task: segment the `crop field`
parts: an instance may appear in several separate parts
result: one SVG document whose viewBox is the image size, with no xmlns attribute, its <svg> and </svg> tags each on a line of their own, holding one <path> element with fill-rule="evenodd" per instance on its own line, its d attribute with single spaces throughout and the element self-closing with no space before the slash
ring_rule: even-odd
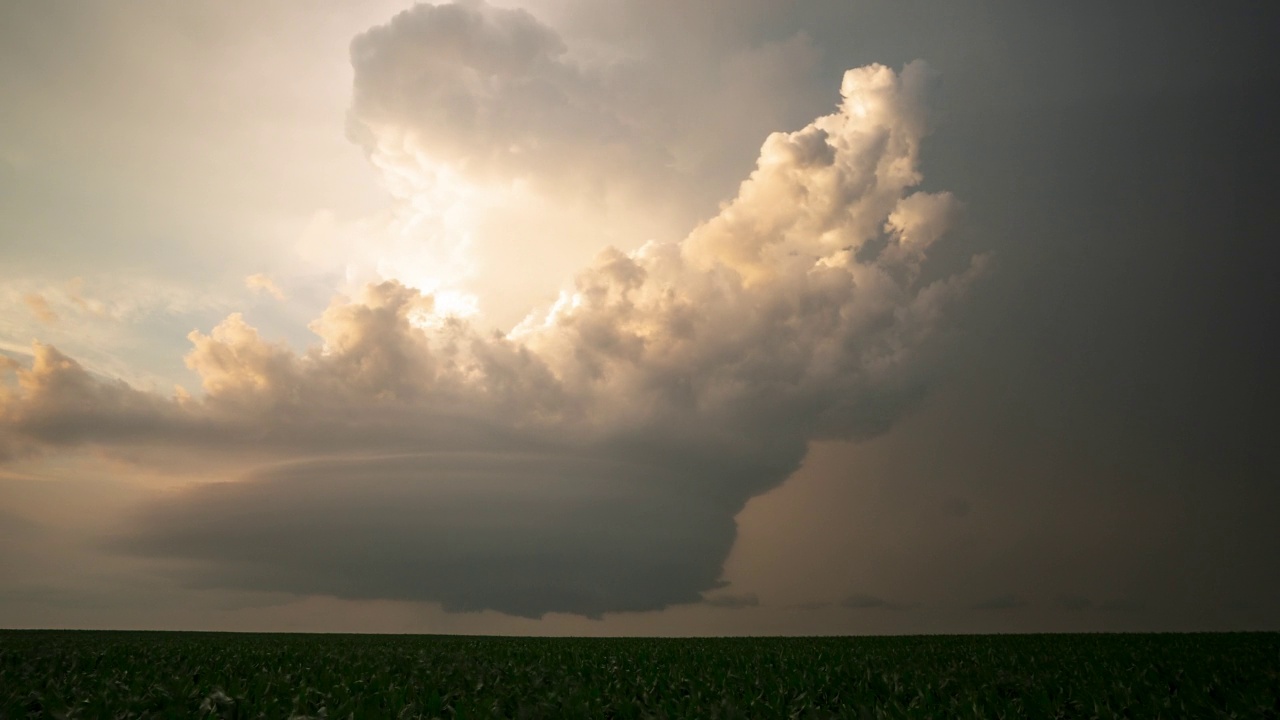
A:
<svg viewBox="0 0 1280 720">
<path fill-rule="evenodd" d="M 615 639 L 36 631 L 0 631 L 0 718 L 834 718 L 1122 718 L 1279 718 L 1280 710 L 1280 633 L 1107 635 L 941 636 L 838 638 Z"/>
</svg>

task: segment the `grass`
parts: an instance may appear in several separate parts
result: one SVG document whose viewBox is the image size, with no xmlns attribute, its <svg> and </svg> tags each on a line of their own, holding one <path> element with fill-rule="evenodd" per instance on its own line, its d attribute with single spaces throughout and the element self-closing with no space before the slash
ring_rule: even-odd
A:
<svg viewBox="0 0 1280 720">
<path fill-rule="evenodd" d="M 748 718 L 1280 718 L 1280 633 L 945 636 L 826 638 L 615 639 L 44 631 L 0 631 L 0 718 Z"/>
</svg>

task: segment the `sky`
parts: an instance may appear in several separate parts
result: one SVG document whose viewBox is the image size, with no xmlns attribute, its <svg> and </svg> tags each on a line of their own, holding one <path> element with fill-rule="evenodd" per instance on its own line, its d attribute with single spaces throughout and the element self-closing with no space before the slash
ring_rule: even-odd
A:
<svg viewBox="0 0 1280 720">
<path fill-rule="evenodd" d="M 452 3 L 53 2 L 0 5 L 0 423 L 0 627 L 565 635 L 773 635 L 1108 631 L 1280 630 L 1280 461 L 1273 449 L 1280 344 L 1270 326 L 1280 307 L 1276 63 L 1269 47 L 1278 12 L 1258 4 L 821 0 L 462 0 Z"/>
</svg>

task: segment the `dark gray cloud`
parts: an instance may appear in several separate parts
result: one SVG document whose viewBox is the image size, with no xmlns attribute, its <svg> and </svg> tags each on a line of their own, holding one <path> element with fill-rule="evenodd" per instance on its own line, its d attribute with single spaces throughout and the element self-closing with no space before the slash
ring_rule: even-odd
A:
<svg viewBox="0 0 1280 720">
<path fill-rule="evenodd" d="M 1258 23 L 1275 22 L 1276 9 L 1235 6 L 1217 11 L 1143 3 L 1039 12 L 996 3 L 971 3 L 972 14 L 956 7 L 951 28 L 932 14 L 903 43 L 890 31 L 860 46 L 883 57 L 922 52 L 914 43 L 931 43 L 945 103 L 925 154 L 930 182 L 961 191 L 966 211 L 958 242 L 939 248 L 938 264 L 956 247 L 984 248 L 997 259 L 995 270 L 961 311 L 964 328 L 948 375 L 921 411 L 882 439 L 846 454 L 821 502 L 839 510 L 813 532 L 852 535 L 844 554 L 876 548 L 863 585 L 940 605 L 1010 593 L 1032 604 L 1006 621 L 1008 628 L 1043 609 L 1063 617 L 1060 627 L 1078 629 L 1276 629 L 1280 584 L 1267 568 L 1280 556 L 1280 534 L 1270 516 L 1280 502 L 1280 458 L 1272 450 L 1280 388 L 1270 368 L 1280 363 L 1280 342 L 1260 328 L 1280 310 L 1280 292 L 1269 276 L 1280 256 L 1272 239 L 1280 214 L 1268 191 L 1280 182 L 1280 148 L 1268 136 L 1280 109 L 1265 90 L 1275 85 L 1277 64 Z M 941 518 L 937 506 L 951 496 L 967 500 L 969 515 Z M 1100 606 L 1119 597 L 1145 608 L 1140 612 L 1103 612 Z M 940 35 L 958 30 L 974 50 L 968 59 Z M 893 28 L 910 22 L 886 4 L 878 11 Z M 854 28 L 833 23 L 828 38 Z"/>
<path fill-rule="evenodd" d="M 609 459 L 574 457 L 563 452 L 554 455 L 446 453 L 361 460 L 315 461 L 269 470 L 240 481 L 195 487 L 146 509 L 132 533 L 117 540 L 118 547 L 131 553 L 193 561 L 192 581 L 220 586 L 345 597 L 435 601 L 452 611 L 497 610 L 514 615 L 537 617 L 550 610 L 594 616 L 606 611 L 641 611 L 700 600 L 699 591 L 717 585 L 721 561 L 735 538 L 732 511 L 698 492 L 707 478 L 666 465 L 644 465 Z M 682 494 L 669 491 L 671 485 L 687 488 Z"/>
<path fill-rule="evenodd" d="M 1127 597 L 1163 619 L 1164 627 L 1272 627 L 1276 618 L 1262 610 L 1280 595 L 1265 566 L 1280 555 L 1280 536 L 1262 509 L 1280 501 L 1273 479 L 1280 468 L 1270 451 L 1280 387 L 1267 369 L 1280 360 L 1280 345 L 1256 324 L 1280 309 L 1280 296 L 1264 270 L 1280 259 L 1268 238 L 1280 215 L 1262 190 L 1280 180 L 1280 157 L 1264 129 L 1277 119 L 1276 106 L 1257 94 L 1269 70 L 1246 68 L 1214 85 L 1173 89 L 1134 87 L 1131 96 L 1098 96 L 1048 112 L 984 113 L 939 129 L 933 157 L 952 186 L 985 156 L 1006 175 L 972 180 L 966 200 L 972 237 L 1000 257 L 1000 269 L 965 310 L 970 342 L 953 383 L 987 390 L 939 413 L 937 431 L 903 444 L 901 453 L 934 453 L 919 482 L 945 492 L 976 491 L 999 507 L 974 504 L 970 518 L 1015 525 L 1019 516 L 1034 514 L 1053 528 L 1033 532 L 1032 548 L 1009 553 L 1006 577 L 1040 577 L 1031 565 L 1057 555 L 1079 582 L 1099 582 L 1087 597 Z M 938 451 L 967 444 L 997 451 L 990 462 L 974 451 Z M 1225 72 L 1225 68 L 1208 62 L 1202 72 Z M 1002 437 L 998 449 L 984 438 Z"/>
</svg>

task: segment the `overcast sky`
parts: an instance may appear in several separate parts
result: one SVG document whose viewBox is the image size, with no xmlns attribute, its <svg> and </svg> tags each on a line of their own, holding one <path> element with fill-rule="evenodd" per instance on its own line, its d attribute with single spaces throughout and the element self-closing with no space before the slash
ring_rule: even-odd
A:
<svg viewBox="0 0 1280 720">
<path fill-rule="evenodd" d="M 1276 455 L 1280 206 L 1275 9 L 1191 3 L 853 2 L 846 0 L 471 0 L 450 4 L 281 2 L 248 5 L 213 2 L 17 2 L 0 5 L 0 436 L 0 626 L 13 627 L 673 635 L 1280 629 L 1280 456 Z"/>
</svg>

